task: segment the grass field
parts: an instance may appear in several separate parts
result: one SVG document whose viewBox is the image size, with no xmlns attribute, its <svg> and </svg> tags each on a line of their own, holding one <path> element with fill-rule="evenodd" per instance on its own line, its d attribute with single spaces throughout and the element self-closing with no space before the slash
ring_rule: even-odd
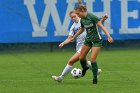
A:
<svg viewBox="0 0 140 93">
<path fill-rule="evenodd" d="M 91 81 L 92 81 L 92 74 L 90 70 L 89 69 L 85 77 L 77 79 L 73 79 L 70 74 L 66 77 L 62 83 L 59 83 L 52 80 L 51 75 L 59 75 L 62 70 L 66 64 L 67 60 L 72 56 L 74 52 L 57 52 L 49 53 L 45 51 L 4 51 L 0 52 L 0 93 L 140 93 L 140 50 L 113 50 L 109 51 L 102 51 L 98 57 L 97 61 L 99 66 L 102 70 L 103 71 L 100 75 L 98 84 L 97 85 L 93 85 Z M 79 67 L 80 69 L 80 64 L 78 62 L 73 66 Z"/>
</svg>

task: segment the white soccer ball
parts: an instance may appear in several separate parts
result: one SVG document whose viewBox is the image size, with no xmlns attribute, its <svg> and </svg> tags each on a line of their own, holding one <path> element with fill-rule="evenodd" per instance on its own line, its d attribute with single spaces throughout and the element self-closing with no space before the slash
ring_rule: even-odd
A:
<svg viewBox="0 0 140 93">
<path fill-rule="evenodd" d="M 82 75 L 82 70 L 78 68 L 73 68 L 71 71 L 71 75 L 75 78 L 80 78 Z"/>
</svg>

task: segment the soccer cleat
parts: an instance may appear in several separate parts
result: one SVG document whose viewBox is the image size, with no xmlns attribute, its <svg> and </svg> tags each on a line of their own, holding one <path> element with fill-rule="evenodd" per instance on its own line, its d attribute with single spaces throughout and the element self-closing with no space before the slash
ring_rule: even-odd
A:
<svg viewBox="0 0 140 93">
<path fill-rule="evenodd" d="M 52 76 L 52 78 L 56 81 L 60 82 L 64 79 L 62 77 L 58 76 Z"/>
<path fill-rule="evenodd" d="M 86 67 L 86 68 L 82 70 L 82 76 L 80 77 L 84 77 L 86 73 L 86 72 L 89 68 L 90 67 Z"/>
<path fill-rule="evenodd" d="M 97 79 L 93 79 L 93 84 L 97 84 L 98 80 Z"/>
</svg>

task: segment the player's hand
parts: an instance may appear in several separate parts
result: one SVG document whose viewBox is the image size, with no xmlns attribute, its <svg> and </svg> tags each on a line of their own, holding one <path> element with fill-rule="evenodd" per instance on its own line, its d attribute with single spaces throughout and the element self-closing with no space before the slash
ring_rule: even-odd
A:
<svg viewBox="0 0 140 93">
<path fill-rule="evenodd" d="M 102 17 L 104 20 L 108 19 L 109 16 L 106 14 Z"/>
<path fill-rule="evenodd" d="M 65 45 L 62 43 L 61 43 L 59 44 L 59 48 L 61 48 Z"/>
<path fill-rule="evenodd" d="M 108 40 L 111 44 L 112 43 L 114 42 L 113 38 L 110 36 L 109 35 Z"/>
</svg>

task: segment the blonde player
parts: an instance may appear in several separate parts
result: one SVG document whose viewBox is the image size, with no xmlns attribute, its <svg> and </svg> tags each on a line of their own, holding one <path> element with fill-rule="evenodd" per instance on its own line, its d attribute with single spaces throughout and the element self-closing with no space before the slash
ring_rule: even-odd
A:
<svg viewBox="0 0 140 93">
<path fill-rule="evenodd" d="M 84 71 L 84 75 L 86 73 L 88 66 L 87 68 L 86 61 L 86 57 L 90 49 L 92 50 L 90 58 L 90 61 L 92 65 L 93 79 L 93 84 L 97 84 L 98 80 L 97 78 L 98 72 L 98 66 L 96 60 L 97 57 L 100 51 L 100 47 L 101 49 L 103 39 L 98 29 L 98 27 L 100 27 L 106 35 L 108 37 L 108 41 L 111 43 L 113 43 L 113 39 L 112 38 L 105 27 L 102 25 L 102 21 L 96 16 L 91 13 L 88 13 L 87 10 L 86 6 L 81 5 L 79 6 L 74 10 L 76 10 L 76 14 L 81 18 L 81 27 L 79 31 L 75 34 L 71 40 L 72 41 L 83 32 L 85 32 L 85 28 L 87 33 L 84 43 L 84 45 L 82 47 L 79 59 L 83 69 L 82 74 Z"/>
</svg>

